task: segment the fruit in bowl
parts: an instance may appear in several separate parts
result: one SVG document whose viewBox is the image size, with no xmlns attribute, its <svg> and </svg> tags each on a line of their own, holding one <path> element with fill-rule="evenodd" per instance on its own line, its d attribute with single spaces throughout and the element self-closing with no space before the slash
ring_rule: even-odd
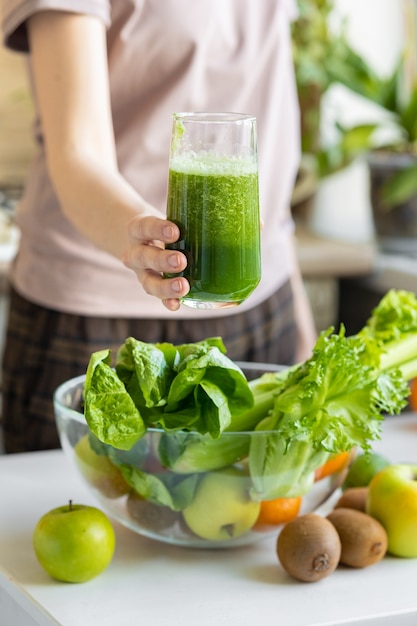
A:
<svg viewBox="0 0 417 626">
<path fill-rule="evenodd" d="M 343 335 L 330 332 L 320 335 L 312 358 L 304 363 L 287 368 L 270 365 L 231 362 L 220 338 L 211 338 L 195 344 L 147 344 L 129 337 L 119 350 L 113 368 L 109 349 L 92 354 L 85 375 L 65 382 L 55 392 L 54 405 L 62 446 L 107 513 L 138 533 L 161 541 L 184 546 L 217 548 L 249 544 L 271 535 L 276 536 L 284 522 L 282 517 L 265 519 L 263 503 L 278 501 L 282 511 L 292 498 L 301 503 L 293 515 L 314 511 L 343 483 L 355 448 L 370 449 L 370 440 L 379 436 L 380 412 L 387 407 L 386 390 L 368 364 L 363 367 L 357 344 Z M 398 398 L 402 383 L 392 379 L 392 395 Z"/>
</svg>

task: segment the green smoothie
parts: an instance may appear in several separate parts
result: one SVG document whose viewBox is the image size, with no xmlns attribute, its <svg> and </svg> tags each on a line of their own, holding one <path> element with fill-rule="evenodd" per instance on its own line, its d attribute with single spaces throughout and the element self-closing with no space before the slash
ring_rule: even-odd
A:
<svg viewBox="0 0 417 626">
<path fill-rule="evenodd" d="M 212 303 L 213 308 L 237 305 L 249 296 L 259 282 L 261 273 L 260 250 L 260 226 L 257 167 L 253 163 L 238 158 L 209 156 L 206 152 L 201 158 L 194 154 L 192 158 L 178 157 L 172 160 L 170 165 L 167 210 L 167 217 L 179 225 L 181 232 L 181 239 L 168 247 L 185 252 L 188 262 L 186 270 L 181 274 L 187 278 L 191 287 L 185 303 L 198 308 L 199 302 Z"/>
</svg>

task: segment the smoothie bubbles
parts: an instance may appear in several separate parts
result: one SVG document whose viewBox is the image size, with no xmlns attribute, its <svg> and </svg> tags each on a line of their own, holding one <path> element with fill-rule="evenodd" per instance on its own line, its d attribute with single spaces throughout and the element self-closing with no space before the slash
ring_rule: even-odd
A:
<svg viewBox="0 0 417 626">
<path fill-rule="evenodd" d="M 168 186 L 167 217 L 179 225 L 181 233 L 180 240 L 168 247 L 185 252 L 188 262 L 186 270 L 182 274 L 190 282 L 190 291 L 182 301 L 185 305 L 196 308 L 213 309 L 237 306 L 251 294 L 259 282 L 261 274 L 260 232 L 256 122 L 253 116 L 235 113 L 175 113 L 173 119 Z"/>
</svg>

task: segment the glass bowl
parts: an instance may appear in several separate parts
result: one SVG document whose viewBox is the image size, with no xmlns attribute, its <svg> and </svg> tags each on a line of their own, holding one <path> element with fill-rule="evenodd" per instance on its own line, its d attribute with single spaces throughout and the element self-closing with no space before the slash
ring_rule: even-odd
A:
<svg viewBox="0 0 417 626">
<path fill-rule="evenodd" d="M 224 548 L 247 545 L 278 534 L 284 522 L 266 520 L 261 513 L 263 506 L 259 493 L 264 483 L 256 468 L 250 466 L 249 453 L 251 446 L 268 445 L 275 433 L 269 431 L 223 432 L 218 440 L 190 432 L 166 432 L 161 429 L 148 429 L 145 435 L 129 450 L 121 450 L 100 442 L 89 429 L 84 417 L 82 406 L 85 375 L 65 381 L 56 390 L 54 396 L 54 408 L 61 444 L 66 456 L 82 477 L 103 510 L 125 526 L 143 536 L 179 546 L 199 548 Z M 314 471 L 309 470 L 303 480 L 303 491 L 299 493 L 288 484 L 284 502 L 277 503 L 284 512 L 286 503 L 291 504 L 294 515 L 312 512 L 325 503 L 342 483 L 346 475 L 352 455 L 347 455 L 342 464 L 327 462 Z M 266 372 L 277 371 L 283 367 L 266 364 L 238 363 L 249 381 Z M 286 483 L 280 468 L 275 476 L 269 470 L 268 481 L 276 479 Z"/>
</svg>

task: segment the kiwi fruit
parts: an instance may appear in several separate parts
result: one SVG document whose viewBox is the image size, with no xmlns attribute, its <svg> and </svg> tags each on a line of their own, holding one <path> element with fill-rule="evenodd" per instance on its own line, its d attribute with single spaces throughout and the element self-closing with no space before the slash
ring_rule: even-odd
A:
<svg viewBox="0 0 417 626">
<path fill-rule="evenodd" d="M 137 492 L 132 492 L 128 497 L 126 505 L 130 517 L 142 527 L 152 531 L 159 532 L 167 529 L 180 519 L 180 515 L 168 507 L 155 504 L 143 498 Z"/>
<path fill-rule="evenodd" d="M 276 545 L 279 561 L 288 574 L 297 580 L 305 582 L 316 582 L 330 575 L 338 565 L 341 553 L 341 541 L 335 528 L 329 520 L 315 513 L 307 513 L 292 520 L 285 525 L 278 536 Z"/>
<path fill-rule="evenodd" d="M 388 542 L 387 534 L 383 526 L 375 519 L 366 513 L 352 508 L 339 507 L 335 509 L 327 515 L 327 520 L 331 522 L 335 528 L 339 536 L 341 544 L 341 548 L 340 563 L 355 568 L 363 568 L 374 564 L 381 560 L 386 554 Z"/>
<path fill-rule="evenodd" d="M 350 508 L 366 512 L 366 503 L 368 492 L 368 487 L 350 487 L 344 491 L 339 499 L 336 503 L 334 508 Z"/>
</svg>

